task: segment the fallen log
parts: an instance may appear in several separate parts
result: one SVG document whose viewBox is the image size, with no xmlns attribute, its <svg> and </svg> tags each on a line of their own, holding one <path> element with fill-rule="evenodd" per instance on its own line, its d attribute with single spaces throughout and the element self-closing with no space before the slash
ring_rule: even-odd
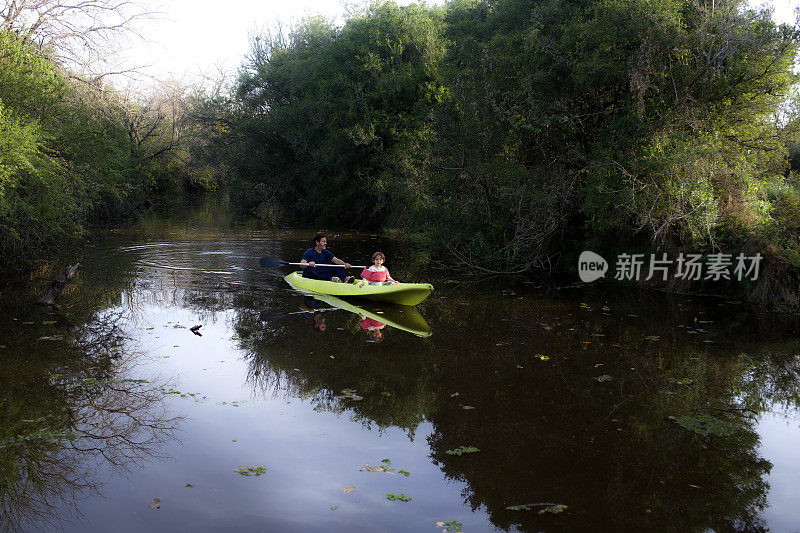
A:
<svg viewBox="0 0 800 533">
<path fill-rule="evenodd" d="M 60 296 L 67 283 L 72 280 L 79 266 L 79 263 L 66 267 L 64 274 L 60 275 L 52 281 L 49 288 L 46 293 L 42 296 L 38 302 L 39 304 L 57 307 L 56 301 Z"/>
</svg>

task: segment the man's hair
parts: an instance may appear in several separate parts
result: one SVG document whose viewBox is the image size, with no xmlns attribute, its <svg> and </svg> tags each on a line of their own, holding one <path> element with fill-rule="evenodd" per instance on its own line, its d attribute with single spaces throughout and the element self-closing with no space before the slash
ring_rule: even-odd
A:
<svg viewBox="0 0 800 533">
<path fill-rule="evenodd" d="M 322 238 L 326 238 L 326 235 L 323 233 L 318 233 L 313 237 L 313 241 L 314 245 L 316 245 L 320 242 Z"/>
<path fill-rule="evenodd" d="M 379 251 L 372 254 L 371 261 L 375 262 L 375 259 L 380 257 L 381 258 L 385 261 L 385 255 L 381 252 Z"/>
</svg>

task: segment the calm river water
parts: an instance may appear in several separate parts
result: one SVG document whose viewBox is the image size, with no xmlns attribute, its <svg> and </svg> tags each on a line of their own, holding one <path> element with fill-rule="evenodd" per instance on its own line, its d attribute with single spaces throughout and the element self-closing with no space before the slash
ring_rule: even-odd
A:
<svg viewBox="0 0 800 533">
<path fill-rule="evenodd" d="M 78 276 L 61 299 L 63 315 L 49 314 L 34 304 L 52 274 L 43 272 L 31 288 L 6 288 L 0 303 L 0 529 L 88 531 L 506 531 L 797 531 L 800 527 L 800 427 L 800 341 L 795 320 L 742 303 L 674 296 L 624 287 L 575 287 L 558 289 L 504 281 L 456 284 L 450 271 L 427 266 L 425 254 L 378 235 L 329 232 L 330 248 L 342 259 L 363 264 L 379 248 L 396 280 L 433 282 L 436 292 L 414 312 L 383 306 L 326 311 L 324 332 L 302 308 L 331 307 L 305 299 L 281 279 L 292 269 L 266 270 L 257 267 L 260 255 L 298 261 L 314 230 L 273 230 L 230 224 L 223 211 L 202 207 L 174 217 L 151 215 L 132 228 L 95 235 L 59 260 L 59 267 L 80 260 Z M 364 319 L 387 316 L 380 343 Z"/>
</svg>

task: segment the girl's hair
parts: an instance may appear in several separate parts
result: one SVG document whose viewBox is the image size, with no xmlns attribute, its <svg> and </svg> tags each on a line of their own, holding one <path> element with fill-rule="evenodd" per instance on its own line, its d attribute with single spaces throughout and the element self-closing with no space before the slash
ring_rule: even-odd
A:
<svg viewBox="0 0 800 533">
<path fill-rule="evenodd" d="M 382 258 L 385 262 L 385 256 L 382 252 L 378 251 L 379 252 L 375 252 L 372 256 L 370 260 L 374 262 L 376 258 Z"/>
</svg>

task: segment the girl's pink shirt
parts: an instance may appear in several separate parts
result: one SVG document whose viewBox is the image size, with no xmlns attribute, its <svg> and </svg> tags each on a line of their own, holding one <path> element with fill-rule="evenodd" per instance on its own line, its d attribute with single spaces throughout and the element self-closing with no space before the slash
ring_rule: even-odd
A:
<svg viewBox="0 0 800 533">
<path fill-rule="evenodd" d="M 364 269 L 361 274 L 361 277 L 366 280 L 373 282 L 383 282 L 387 280 L 389 276 L 389 272 L 387 268 L 382 266 L 380 270 L 375 269 L 374 265 Z"/>
</svg>

